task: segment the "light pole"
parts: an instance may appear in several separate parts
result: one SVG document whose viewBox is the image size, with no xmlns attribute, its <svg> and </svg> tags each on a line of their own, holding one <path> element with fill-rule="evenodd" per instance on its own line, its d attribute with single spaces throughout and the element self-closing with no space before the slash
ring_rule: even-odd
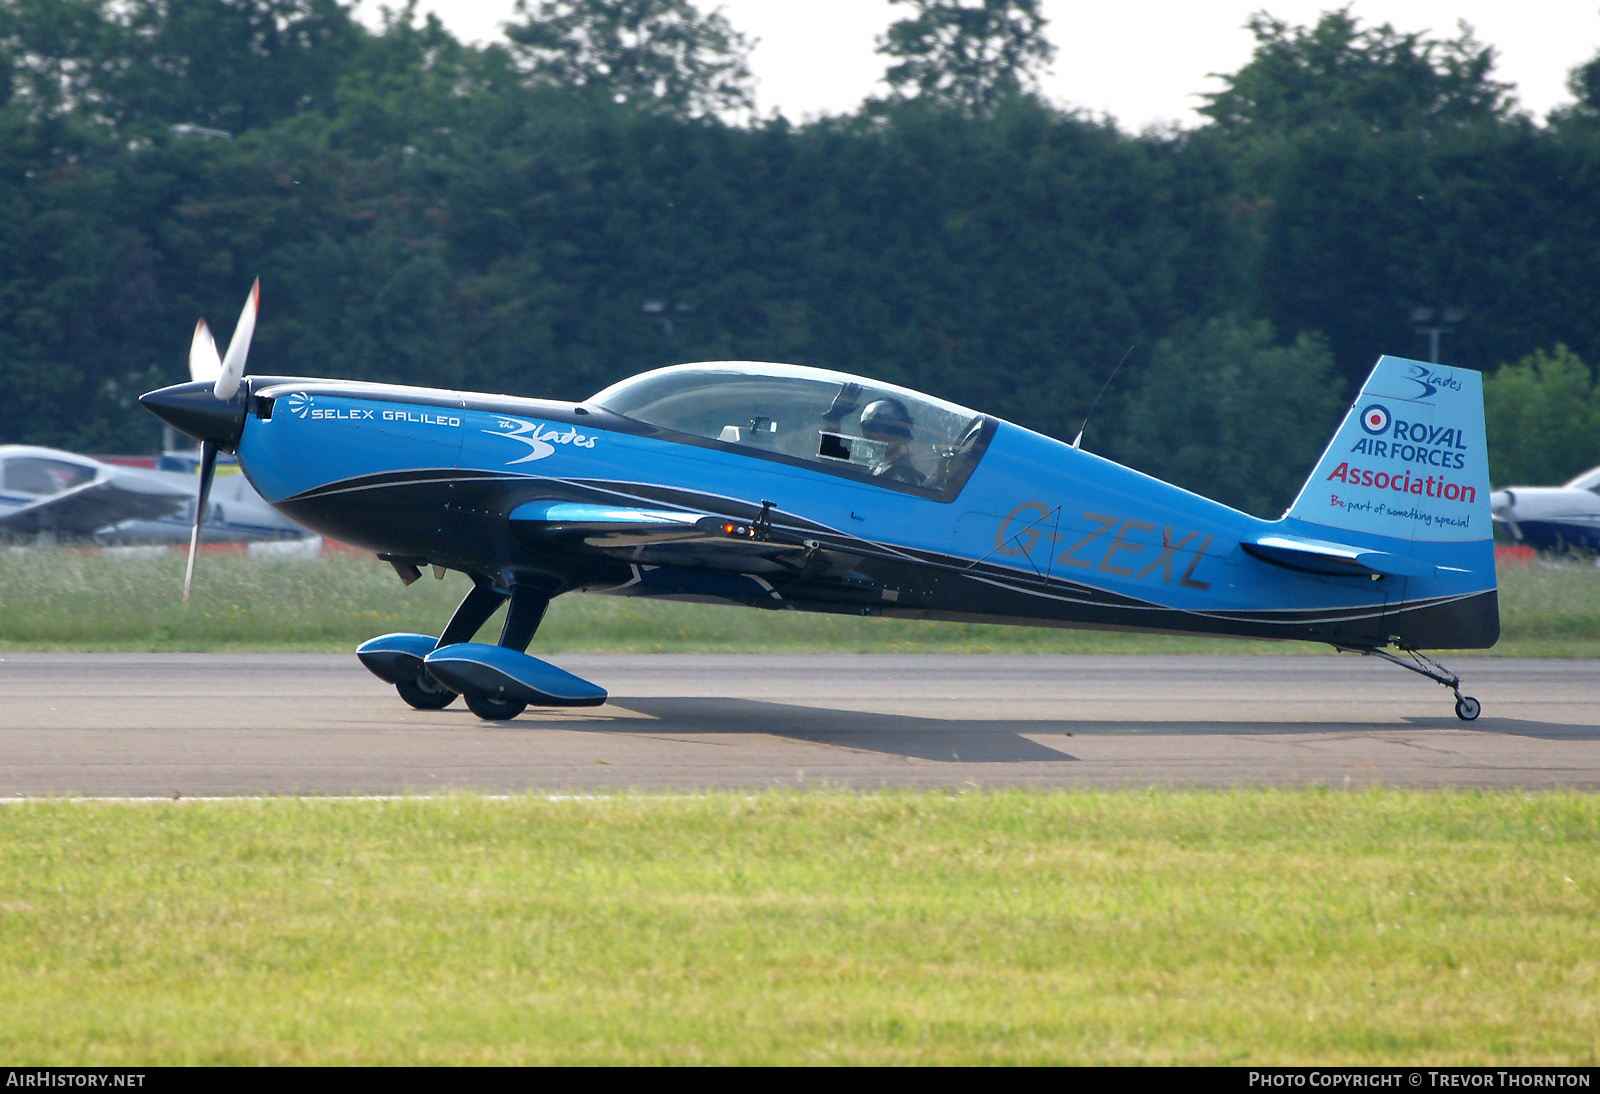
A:
<svg viewBox="0 0 1600 1094">
<path fill-rule="evenodd" d="M 1418 307 L 1411 310 L 1410 317 L 1418 332 L 1427 336 L 1429 340 L 1429 362 L 1435 364 L 1439 363 L 1441 337 L 1446 334 L 1453 333 L 1455 326 L 1465 318 L 1465 309 L 1458 307 L 1446 307 L 1442 308 Z"/>
</svg>

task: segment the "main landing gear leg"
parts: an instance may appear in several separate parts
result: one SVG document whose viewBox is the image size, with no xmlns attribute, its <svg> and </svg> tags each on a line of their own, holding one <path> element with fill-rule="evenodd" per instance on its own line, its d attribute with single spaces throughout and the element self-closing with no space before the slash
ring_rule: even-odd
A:
<svg viewBox="0 0 1600 1094">
<path fill-rule="evenodd" d="M 498 645 L 520 653 L 525 652 L 542 620 L 550 602 L 550 598 L 530 588 L 518 586 L 514 588 Z M 515 718 L 526 709 L 528 703 L 505 698 L 468 692 L 464 698 L 470 710 L 482 719 L 494 721 Z"/>
<path fill-rule="evenodd" d="M 513 593 L 498 645 L 524 653 L 540 625 L 550 602 L 550 598 L 529 588 L 513 587 Z"/>
<path fill-rule="evenodd" d="M 506 598 L 486 584 L 475 583 L 455 612 L 435 648 L 454 643 L 469 641 Z M 394 683 L 398 694 L 409 705 L 418 710 L 439 710 L 449 706 L 456 699 L 456 692 L 444 686 L 423 667 L 419 666 L 414 679 L 404 679 Z"/>
<path fill-rule="evenodd" d="M 506 596 L 485 583 L 475 581 L 474 585 L 459 605 L 438 641 L 438 648 L 454 644 L 470 641 L 505 600 Z"/>
<path fill-rule="evenodd" d="M 1472 721 L 1478 718 L 1482 706 L 1476 698 L 1462 694 L 1460 688 L 1460 678 L 1440 664 L 1416 650 L 1403 650 L 1411 660 L 1402 659 L 1382 649 L 1364 648 L 1351 650 L 1366 656 L 1376 656 L 1430 679 L 1452 690 L 1456 698 L 1455 713 L 1462 721 Z"/>
<path fill-rule="evenodd" d="M 518 585 L 510 574 L 499 590 L 484 578 L 475 576 L 473 589 L 462 602 L 440 637 L 411 633 L 382 634 L 361 644 L 356 652 L 363 665 L 381 679 L 395 686 L 406 702 L 419 709 L 439 710 L 462 694 L 471 710 L 484 720 L 499 721 L 515 718 L 530 705 L 557 707 L 599 706 L 607 700 L 606 689 L 524 652 L 545 616 L 552 594 L 562 588 L 554 579 L 540 582 L 536 573 L 533 581 Z M 510 601 L 497 646 L 474 640 L 476 634 L 505 601 Z"/>
</svg>

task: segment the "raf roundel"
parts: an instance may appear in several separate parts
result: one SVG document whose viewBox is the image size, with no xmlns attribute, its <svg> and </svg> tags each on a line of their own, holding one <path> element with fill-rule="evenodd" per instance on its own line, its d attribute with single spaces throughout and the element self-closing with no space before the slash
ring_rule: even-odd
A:
<svg viewBox="0 0 1600 1094">
<path fill-rule="evenodd" d="M 1362 411 L 1361 423 L 1365 431 L 1370 434 L 1377 435 L 1384 433 L 1390 425 L 1390 415 L 1386 408 L 1380 405 L 1374 404 Z"/>
</svg>

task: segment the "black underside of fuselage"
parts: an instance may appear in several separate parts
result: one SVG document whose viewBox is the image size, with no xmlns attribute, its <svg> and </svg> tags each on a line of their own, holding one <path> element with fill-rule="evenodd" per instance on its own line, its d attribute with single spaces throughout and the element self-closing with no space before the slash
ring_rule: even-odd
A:
<svg viewBox="0 0 1600 1094">
<path fill-rule="evenodd" d="M 760 510 L 721 498 L 644 485 L 546 479 L 495 472 L 443 469 L 375 475 L 318 488 L 276 504 L 287 516 L 323 534 L 414 565 L 437 564 L 499 586 L 530 585 L 552 595 L 576 589 L 664 599 L 725 602 L 753 607 L 916 619 L 1309 641 L 1372 649 L 1392 642 L 1416 649 L 1484 648 L 1498 637 L 1497 592 L 1406 603 L 1386 610 L 1371 607 L 1203 612 L 1178 610 L 1089 587 L 952 556 L 890 547 L 855 539 L 790 514 L 774 513 L 774 528 L 819 545 L 805 561 L 707 557 L 692 567 L 674 563 L 644 548 L 630 551 L 552 539 L 522 529 L 509 515 L 518 505 L 534 500 L 566 500 L 618 505 L 681 505 L 750 522 Z"/>
<path fill-rule="evenodd" d="M 517 536 L 508 515 L 521 503 L 574 493 L 551 488 L 550 480 L 464 470 L 380 474 L 334 484 L 277 503 L 276 507 L 296 521 L 323 534 L 385 556 L 438 565 L 498 583 L 507 580 L 544 586 L 554 595 L 572 589 L 625 582 L 631 573 L 628 565 L 592 552 L 557 551 Z"/>
</svg>

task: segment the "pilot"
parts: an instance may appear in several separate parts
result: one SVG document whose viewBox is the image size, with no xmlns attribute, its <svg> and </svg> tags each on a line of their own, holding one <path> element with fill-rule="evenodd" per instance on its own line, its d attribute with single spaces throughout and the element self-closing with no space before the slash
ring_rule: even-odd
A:
<svg viewBox="0 0 1600 1094">
<path fill-rule="evenodd" d="M 860 413 L 860 429 L 864 438 L 884 444 L 882 455 L 870 466 L 873 476 L 917 486 L 925 485 L 926 477 L 910 460 L 907 449 L 913 434 L 913 421 L 905 406 L 897 400 L 885 398 L 869 403 Z"/>
</svg>

